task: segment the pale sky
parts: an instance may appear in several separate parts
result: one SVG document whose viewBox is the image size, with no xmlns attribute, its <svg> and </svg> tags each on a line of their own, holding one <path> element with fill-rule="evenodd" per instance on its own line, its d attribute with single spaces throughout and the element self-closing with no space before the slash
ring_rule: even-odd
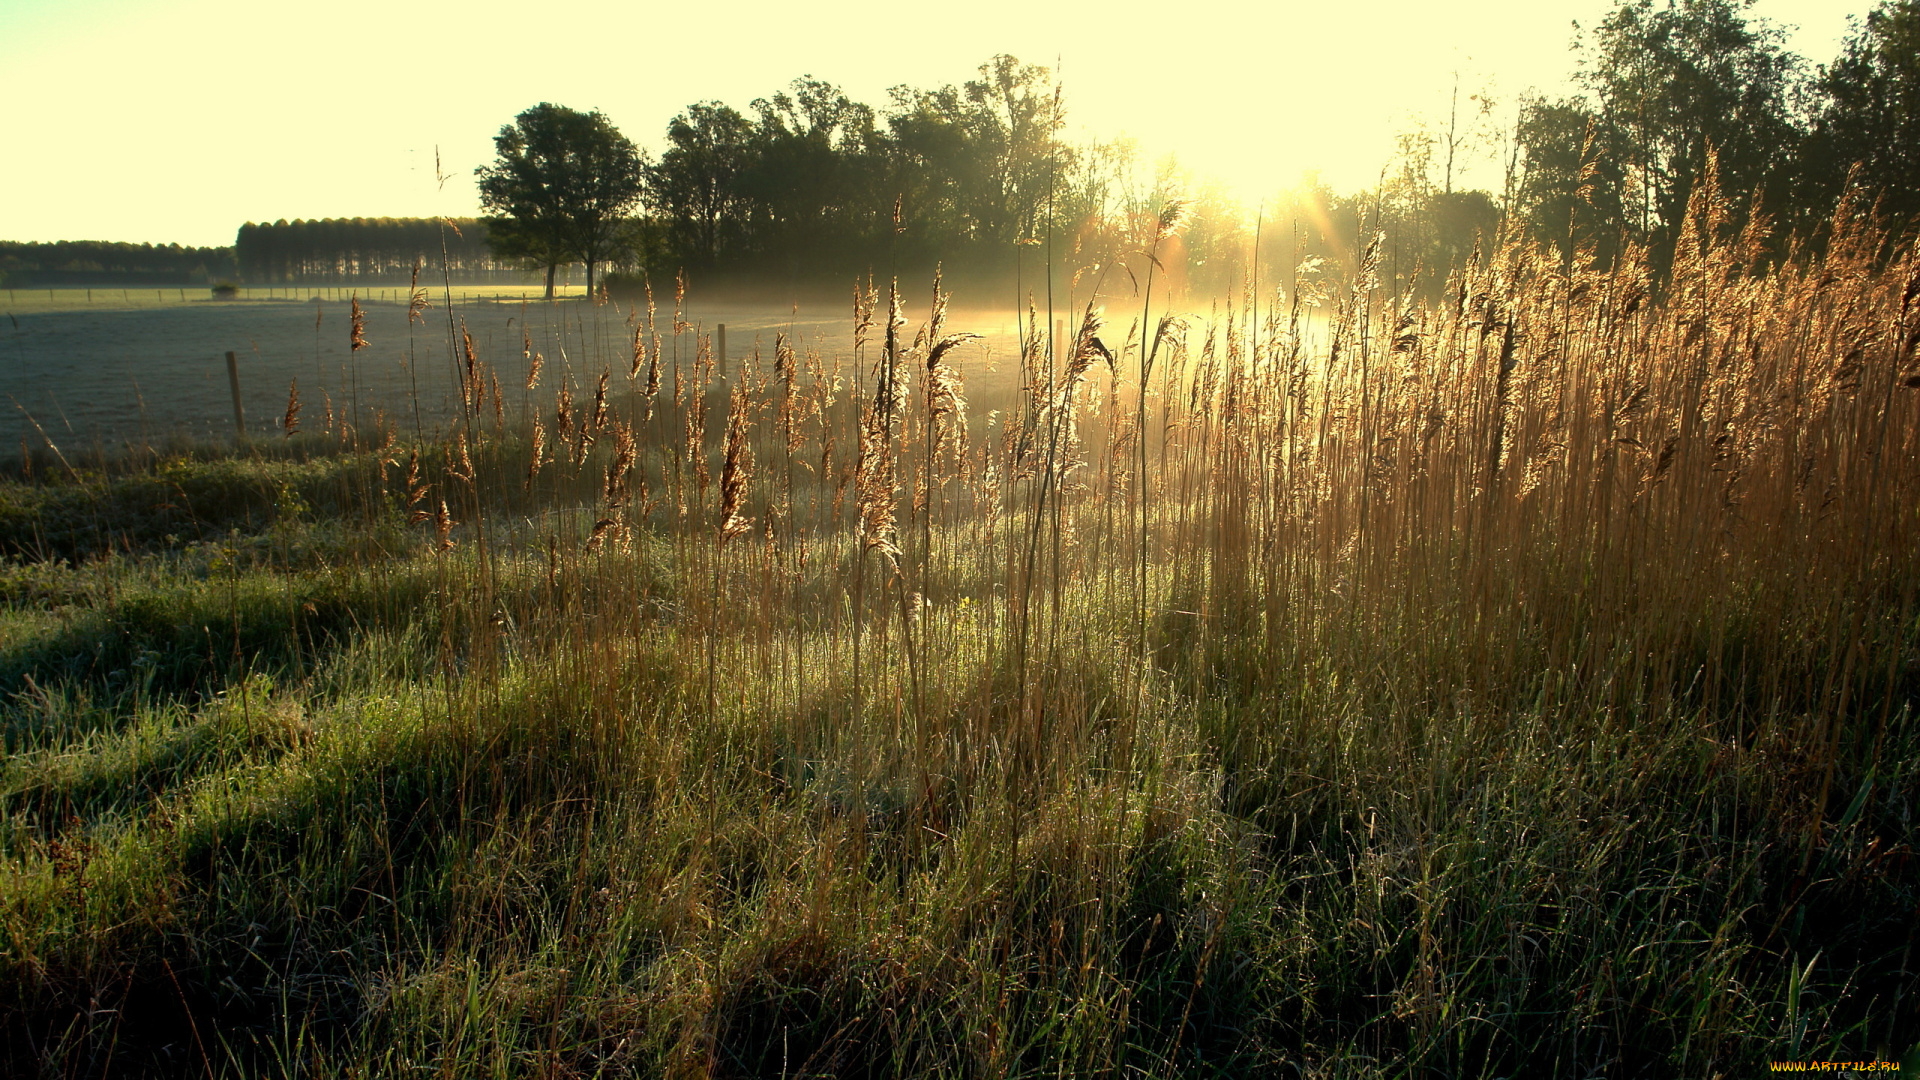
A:
<svg viewBox="0 0 1920 1080">
<path fill-rule="evenodd" d="M 1062 69 L 1070 125 L 1078 135 L 1132 136 L 1150 158 L 1167 153 L 1251 199 L 1286 186 L 1311 167 L 1343 191 L 1370 184 L 1390 153 L 1394 135 L 1424 116 L 1443 119 L 1457 70 L 1464 94 L 1484 90 L 1505 106 L 1527 90 L 1565 90 L 1574 22 L 1597 24 L 1613 0 L 1498 0 L 1450 5 L 1409 0 L 1264 0 L 1193 6 L 986 3 L 823 8 L 750 0 L 651 6 L 632 3 L 260 5 L 223 0 L 0 0 L 0 101 L 6 102 L 0 172 L 0 240 L 94 239 L 228 245 L 244 220 L 476 214 L 473 168 L 492 159 L 491 137 L 518 112 L 540 101 L 603 111 L 637 144 L 658 153 L 667 121 L 690 101 L 720 100 L 741 109 L 810 73 L 881 109 L 889 86 L 961 83 L 996 52 Z M 1789 46 L 1816 62 L 1831 60 L 1847 30 L 1847 15 L 1863 15 L 1873 0 L 1755 0 L 1749 14 L 1794 27 Z M 435 149 L 448 180 L 436 183 Z"/>
</svg>

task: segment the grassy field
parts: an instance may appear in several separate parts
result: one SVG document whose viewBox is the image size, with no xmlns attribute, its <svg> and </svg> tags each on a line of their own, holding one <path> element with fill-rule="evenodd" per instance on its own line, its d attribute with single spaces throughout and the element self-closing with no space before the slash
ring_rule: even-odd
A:
<svg viewBox="0 0 1920 1080">
<path fill-rule="evenodd" d="M 341 285 L 337 286 L 283 285 L 241 286 L 231 299 L 215 300 L 206 284 L 187 286 L 116 286 L 33 288 L 4 289 L 4 310 L 17 314 L 48 312 L 142 310 L 183 305 L 228 304 L 269 301 L 309 302 L 320 300 L 340 303 L 356 296 L 368 303 L 406 303 L 409 291 L 407 285 Z M 445 292 L 457 302 L 491 301 L 504 302 L 535 301 L 545 295 L 542 283 L 461 284 L 443 289 L 438 283 L 431 283 L 436 300 Z M 584 298 L 584 285 L 556 285 L 556 298 Z"/>
<path fill-rule="evenodd" d="M 884 283 L 860 301 L 851 378 L 781 341 L 724 381 L 664 310 L 594 357 L 579 392 L 518 354 L 462 356 L 464 419 L 437 440 L 301 416 L 298 435 L 78 467 L 41 453 L 1 491 L 0 1047 L 17 1075 L 343 1076 L 1756 1076 L 1770 1059 L 1898 1059 L 1920 1041 L 1915 984 L 1920 706 L 1920 259 L 1847 232 L 1819 259 L 1769 268 L 1752 236 L 1718 239 L 1707 200 L 1667 283 L 1636 263 L 1568 270 L 1512 247 L 1469 269 L 1437 304 L 1400 306 L 1360 280 L 1182 317 L 1149 304 L 1029 320 L 1013 391 L 968 395 L 959 365 L 973 347 L 941 310 L 897 311 Z"/>
<path fill-rule="evenodd" d="M 632 303 L 589 305 L 579 293 L 550 302 L 460 286 L 425 290 L 430 309 L 413 309 L 403 289 L 275 289 L 275 298 L 138 305 L 83 303 L 75 290 L 56 307 L 10 311 L 0 321 L 0 446 L 10 457 L 24 445 L 44 452 L 49 442 L 76 464 L 141 454 L 153 447 L 232 436 L 234 424 L 224 352 L 235 351 L 248 429 L 257 435 L 277 434 L 290 383 L 297 378 L 311 427 L 326 427 L 329 418 L 366 430 L 392 423 L 417 442 L 461 415 L 458 361 L 465 335 L 485 357 L 542 355 L 549 363 L 547 397 L 562 380 L 590 391 L 608 354 L 630 348 Z M 848 306 L 843 288 L 828 303 L 718 303 L 706 296 L 685 317 L 696 327 L 680 336 L 690 358 L 695 334 L 727 326 L 727 357 L 737 362 L 781 332 L 820 351 L 830 368 L 851 379 Z M 995 339 L 995 355 L 1016 356 L 1012 310 L 966 313 L 967 324 Z M 353 303 L 361 306 L 365 349 L 350 351 L 348 325 Z M 532 405 L 533 395 L 523 390 L 508 395 L 520 412 Z"/>
</svg>

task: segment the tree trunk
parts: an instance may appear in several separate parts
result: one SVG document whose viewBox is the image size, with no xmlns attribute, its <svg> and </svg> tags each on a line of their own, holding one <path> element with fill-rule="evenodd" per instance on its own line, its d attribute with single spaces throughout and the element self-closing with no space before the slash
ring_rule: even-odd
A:
<svg viewBox="0 0 1920 1080">
<path fill-rule="evenodd" d="M 550 300 L 554 298 L 554 282 L 557 265 L 550 263 L 547 267 L 545 281 L 545 299 Z"/>
<path fill-rule="evenodd" d="M 588 301 L 591 305 L 597 299 L 594 291 L 595 269 L 596 264 L 595 260 L 590 259 L 585 261 L 586 280 Z"/>
</svg>

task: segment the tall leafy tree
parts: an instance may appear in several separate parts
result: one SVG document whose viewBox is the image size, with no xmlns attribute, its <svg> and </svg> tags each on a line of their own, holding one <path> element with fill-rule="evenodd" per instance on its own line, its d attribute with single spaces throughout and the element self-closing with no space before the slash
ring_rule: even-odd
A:
<svg viewBox="0 0 1920 1080">
<path fill-rule="evenodd" d="M 977 77 L 960 86 L 925 90 L 902 87 L 893 90 L 894 108 L 889 118 L 889 179 L 910 218 L 922 220 L 947 233 L 945 240 L 1001 246 L 1036 234 L 1041 229 L 1050 201 L 1072 185 L 1080 157 L 1060 136 L 1061 104 L 1046 68 L 1000 54 L 978 68 Z"/>
<path fill-rule="evenodd" d="M 522 112 L 495 137 L 496 163 L 476 170 L 482 204 L 496 218 L 487 224 L 500 253 L 545 264 L 547 296 L 552 297 L 555 269 L 564 261 L 577 260 L 585 264 L 589 294 L 593 292 L 595 267 L 618 256 L 627 228 L 627 218 L 641 197 L 644 163 L 639 152 L 600 111 L 585 113 L 546 102 Z"/>
<path fill-rule="evenodd" d="M 756 116 L 741 180 L 743 192 L 752 208 L 753 247 L 758 253 L 787 263 L 790 269 L 822 259 L 841 263 L 852 248 L 873 235 L 882 197 L 874 190 L 877 170 L 875 117 L 871 107 L 853 101 L 834 85 L 805 76 L 790 83 L 789 90 L 751 103 Z"/>
<path fill-rule="evenodd" d="M 1047 69 L 1000 55 L 981 66 L 973 81 L 931 90 L 897 87 L 884 117 L 825 82 L 805 75 L 780 93 L 754 101 L 748 115 L 715 101 L 688 106 L 667 128 L 669 147 L 647 172 L 647 200 L 672 248 L 686 265 L 717 268 L 834 267 L 858 272 L 884 262 L 899 267 L 983 257 L 991 264 L 1011 253 L 1013 242 L 1035 236 L 1049 219 L 1067 236 L 1107 210 L 1109 178 L 1087 168 L 1086 156 L 1059 137 L 1061 106 Z"/>
<path fill-rule="evenodd" d="M 1705 171 L 1709 152 L 1717 154 L 1720 183 L 1731 193 L 1750 194 L 1787 178 L 1783 169 L 1796 135 L 1788 101 L 1800 60 L 1785 50 L 1783 32 L 1764 21 L 1749 22 L 1742 11 L 1752 0 L 1686 0 L 1657 6 L 1654 0 L 1635 0 L 1618 8 L 1599 26 L 1585 79 L 1600 103 L 1617 150 L 1631 171 L 1622 200 L 1640 230 L 1671 243 L 1685 214 L 1690 188 Z"/>
<path fill-rule="evenodd" d="M 1421 124 L 1401 134 L 1391 168 L 1383 172 L 1369 215 L 1371 225 L 1386 235 L 1379 271 L 1396 293 L 1406 287 L 1430 298 L 1440 294 L 1454 269 L 1464 264 L 1476 247 L 1493 243 L 1500 223 L 1500 207 L 1489 192 L 1456 188 L 1455 180 L 1474 159 L 1488 157 L 1490 133 L 1487 121 L 1494 104 L 1484 93 L 1468 94 L 1463 107 L 1457 75 L 1452 105 L 1445 125 Z"/>
<path fill-rule="evenodd" d="M 1567 263 L 1581 246 L 1604 261 L 1612 258 L 1623 235 L 1632 234 L 1644 241 L 1644 230 L 1630 229 L 1622 198 L 1626 176 L 1621 158 L 1614 152 L 1611 133 L 1585 99 L 1569 97 L 1556 99 L 1534 98 L 1523 101 L 1515 135 L 1525 167 L 1515 195 L 1515 207 L 1536 238 L 1553 246 Z"/>
<path fill-rule="evenodd" d="M 1695 182 L 1705 173 L 1710 153 L 1717 158 L 1719 184 L 1739 204 L 1762 190 L 1781 202 L 1791 179 L 1786 169 L 1799 134 L 1790 104 L 1802 62 L 1784 48 L 1782 31 L 1763 20 L 1749 20 L 1744 13 L 1752 0 L 1623 0 L 1580 45 L 1584 97 L 1531 103 L 1518 131 L 1528 169 L 1534 219 L 1549 237 L 1570 243 L 1565 227 L 1598 216 L 1603 223 L 1583 241 L 1607 246 L 1607 231 L 1650 245 L 1658 262 L 1671 255 Z"/>
<path fill-rule="evenodd" d="M 721 258 L 727 241 L 741 232 L 749 203 L 742 182 L 751 160 L 753 125 L 742 113 L 717 101 L 692 104 L 668 124 L 669 147 L 646 172 L 648 200 L 654 210 L 667 219 L 671 245 L 694 265 L 711 266 Z"/>
<path fill-rule="evenodd" d="M 1008 243 L 1036 233 L 1061 180 L 1073 171 L 1076 161 L 1073 149 L 1058 136 L 1063 122 L 1060 98 L 1051 82 L 1049 69 L 1002 54 L 979 67 L 978 78 L 965 83 L 965 98 L 973 107 L 971 119 L 974 138 L 989 169 L 989 187 L 980 208 L 979 226 L 986 239 Z"/>
<path fill-rule="evenodd" d="M 1881 210 L 1900 226 L 1920 225 L 1920 0 L 1884 0 L 1848 38 L 1838 58 L 1819 70 L 1813 85 L 1813 119 L 1803 158 L 1809 188 L 1823 197 L 1813 212 L 1829 210 L 1856 164 L 1855 181 L 1880 201 Z"/>
<path fill-rule="evenodd" d="M 908 240 L 916 247 L 931 250 L 976 240 L 982 199 L 987 190 L 991 167 L 980 147 L 980 128 L 962 91 L 952 85 L 929 91 L 900 85 L 891 90 L 892 107 L 886 119 L 883 184 L 886 191 L 901 201 Z"/>
</svg>

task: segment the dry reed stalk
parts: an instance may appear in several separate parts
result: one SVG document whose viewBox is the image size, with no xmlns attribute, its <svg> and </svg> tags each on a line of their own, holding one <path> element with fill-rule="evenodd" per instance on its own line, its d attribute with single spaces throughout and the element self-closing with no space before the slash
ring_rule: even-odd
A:
<svg viewBox="0 0 1920 1080">
<path fill-rule="evenodd" d="M 785 449 L 789 457 L 802 445 L 799 427 L 801 403 L 797 393 L 798 359 L 785 332 L 776 332 L 774 376 L 780 385 L 780 401 L 777 416 L 780 430 L 784 436 Z"/>
<path fill-rule="evenodd" d="M 607 391 L 610 378 L 610 369 L 604 369 L 596 387 L 590 421 L 587 427 L 588 432 L 597 433 L 607 426 L 608 416 Z"/>
<path fill-rule="evenodd" d="M 408 321 L 410 327 L 415 321 L 424 324 L 424 312 L 431 307 L 427 291 L 418 286 L 418 279 L 423 264 L 417 256 L 412 267 L 408 298 Z"/>
<path fill-rule="evenodd" d="M 455 545 L 452 535 L 452 530 L 457 523 L 449 513 L 446 501 L 443 499 L 439 501 L 438 508 L 433 517 L 436 539 L 435 551 L 442 553 L 451 551 Z"/>
<path fill-rule="evenodd" d="M 594 523 L 584 548 L 587 553 L 591 554 L 597 552 L 609 536 L 615 534 L 619 531 L 619 524 L 614 518 L 601 518 Z"/>
<path fill-rule="evenodd" d="M 864 396 L 864 370 L 865 352 L 878 304 L 878 294 L 870 275 L 864 289 L 856 282 L 853 294 L 853 365 L 856 397 Z"/>
<path fill-rule="evenodd" d="M 1074 392 L 1095 362 L 1105 362 L 1111 371 L 1116 367 L 1114 356 L 1098 335 L 1104 324 L 1104 316 L 1090 300 L 1085 310 L 1065 369 L 1060 379 L 1056 392 L 1060 418 L 1071 425 Z"/>
<path fill-rule="evenodd" d="M 457 430 L 447 466 L 447 474 L 471 486 L 475 479 L 475 471 L 465 431 Z"/>
<path fill-rule="evenodd" d="M 891 456 L 880 424 L 872 418 L 862 428 L 859 452 L 854 468 L 853 482 L 863 550 L 878 550 L 891 559 L 900 553 L 895 540 L 896 516 L 893 486 L 888 482 L 888 460 Z"/>
<path fill-rule="evenodd" d="M 734 387 L 731 395 L 720 485 L 719 537 L 722 544 L 750 530 L 754 520 L 742 514 L 752 469 L 752 453 L 750 445 L 750 403 L 747 388 L 743 380 Z"/>
<path fill-rule="evenodd" d="M 610 463 L 604 490 L 604 498 L 610 509 L 616 509 L 625 505 L 628 497 L 628 476 L 637 458 L 637 445 L 631 428 L 623 422 L 614 424 L 615 446 L 614 460 Z"/>
<path fill-rule="evenodd" d="M 884 332 L 883 351 L 876 382 L 875 403 L 879 413 L 880 430 L 890 446 L 895 439 L 897 422 L 903 415 L 908 393 L 903 352 L 898 332 L 909 323 L 903 312 L 896 278 L 890 282 L 888 315 Z"/>
<path fill-rule="evenodd" d="M 894 420 L 901 390 L 901 366 L 898 330 L 907 323 L 900 310 L 897 282 L 892 285 L 882 356 L 876 367 L 875 390 L 862 415 L 858 456 L 854 468 L 854 482 L 863 549 L 881 551 L 891 562 L 900 552 L 896 540 L 897 462 L 895 444 Z"/>
<path fill-rule="evenodd" d="M 546 431 L 537 415 L 532 418 L 530 453 L 525 482 L 526 489 L 530 491 L 545 458 L 546 444 Z"/>
<path fill-rule="evenodd" d="M 460 323 L 460 340 L 463 364 L 461 375 L 463 395 L 463 404 L 469 417 L 483 412 L 485 383 L 479 371 L 479 363 L 470 333 L 469 333 L 463 318 Z"/>
<path fill-rule="evenodd" d="M 645 420 L 649 425 L 652 421 L 656 402 L 661 386 L 660 355 L 660 343 L 656 334 L 653 341 L 653 347 L 650 351 L 647 366 L 647 377 L 644 390 L 646 405 Z"/>
<path fill-rule="evenodd" d="M 708 410 L 706 389 L 710 385 L 713 369 L 711 339 L 705 335 L 699 335 L 692 377 L 689 381 L 684 405 L 683 446 L 685 463 L 692 465 L 696 488 L 696 499 L 702 504 L 711 480 L 706 451 Z"/>
<path fill-rule="evenodd" d="M 560 446 L 567 447 L 570 455 L 572 451 L 574 427 L 573 406 L 573 398 L 570 382 L 562 384 L 557 399 L 553 430 L 553 438 Z M 573 463 L 573 459 L 569 458 L 569 463 Z"/>
<path fill-rule="evenodd" d="M 297 431 L 299 426 L 298 417 L 302 407 L 297 387 L 297 377 L 290 381 L 288 401 L 282 422 L 284 436 L 289 437 Z"/>
<path fill-rule="evenodd" d="M 957 431 L 959 437 L 964 437 L 966 426 L 966 403 L 963 390 L 964 382 L 958 371 L 949 363 L 942 362 L 950 352 L 961 345 L 981 339 L 979 334 L 963 332 L 943 336 L 939 334 L 939 318 L 936 317 L 927 356 L 928 455 L 930 460 L 937 457 L 942 446 L 942 431 L 947 428 Z M 936 303 L 940 315 L 944 315 L 946 297 L 938 292 L 938 278 L 936 274 Z"/>
<path fill-rule="evenodd" d="M 404 484 L 410 524 L 430 519 L 431 515 L 429 511 L 419 509 L 418 505 L 428 497 L 431 487 L 422 481 L 420 476 L 418 450 L 410 451 L 406 476 Z"/>
</svg>

